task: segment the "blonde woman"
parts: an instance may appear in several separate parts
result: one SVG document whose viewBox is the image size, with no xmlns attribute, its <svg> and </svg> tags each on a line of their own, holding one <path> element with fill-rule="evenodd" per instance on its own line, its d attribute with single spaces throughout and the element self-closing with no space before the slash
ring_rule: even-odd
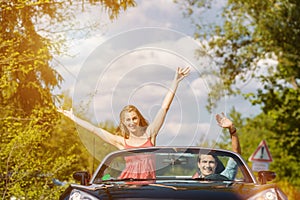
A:
<svg viewBox="0 0 300 200">
<path fill-rule="evenodd" d="M 172 84 L 165 97 L 160 108 L 153 121 L 149 124 L 136 107 L 132 105 L 125 106 L 120 113 L 120 122 L 116 133 L 111 133 L 75 116 L 72 111 L 60 110 L 59 111 L 71 119 L 79 125 L 94 133 L 105 141 L 115 146 L 119 149 L 137 148 L 144 147 L 151 147 L 156 145 L 156 138 L 164 122 L 166 115 L 171 104 L 180 81 L 190 74 L 190 67 L 184 68 L 177 68 Z M 151 178 L 155 177 L 154 170 L 155 172 L 153 159 L 148 158 L 138 159 L 129 155 L 126 159 L 126 168 L 120 176 L 122 178 Z"/>
</svg>

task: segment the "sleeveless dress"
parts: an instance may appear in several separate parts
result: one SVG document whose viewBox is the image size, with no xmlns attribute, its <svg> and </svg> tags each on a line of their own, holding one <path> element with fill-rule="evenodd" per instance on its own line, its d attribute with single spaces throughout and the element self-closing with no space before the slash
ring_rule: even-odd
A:
<svg viewBox="0 0 300 200">
<path fill-rule="evenodd" d="M 155 171 L 155 157 L 152 155 L 134 155 L 132 156 L 128 156 L 124 158 L 126 164 L 125 169 L 124 169 L 119 177 L 119 179 L 129 178 L 138 179 L 154 179 L 156 178 Z M 125 140 L 125 149 L 136 148 L 152 147 L 154 146 L 151 141 L 149 137 L 146 142 L 143 145 L 136 147 L 128 145 L 127 144 Z"/>
</svg>

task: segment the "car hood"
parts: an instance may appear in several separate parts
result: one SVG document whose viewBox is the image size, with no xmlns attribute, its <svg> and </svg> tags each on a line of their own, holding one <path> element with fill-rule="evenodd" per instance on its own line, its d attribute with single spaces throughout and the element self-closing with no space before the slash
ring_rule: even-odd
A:
<svg viewBox="0 0 300 200">
<path fill-rule="evenodd" d="M 240 183 L 226 182 L 180 182 L 161 182 L 138 184 L 132 182 L 124 183 L 116 182 L 109 184 L 99 184 L 87 186 L 72 184 L 69 189 L 75 189 L 80 190 L 86 193 L 99 199 L 132 199 L 136 198 L 141 199 L 208 199 L 212 200 L 217 199 L 226 199 L 235 200 L 246 199 L 260 191 L 272 187 L 269 185 L 260 185 Z"/>
</svg>

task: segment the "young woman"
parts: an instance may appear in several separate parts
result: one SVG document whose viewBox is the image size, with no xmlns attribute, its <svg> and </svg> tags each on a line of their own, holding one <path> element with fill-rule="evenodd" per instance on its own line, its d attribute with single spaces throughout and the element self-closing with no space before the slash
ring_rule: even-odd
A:
<svg viewBox="0 0 300 200">
<path fill-rule="evenodd" d="M 153 121 L 149 124 L 136 107 L 132 105 L 126 105 L 120 113 L 120 122 L 115 134 L 111 133 L 77 117 L 71 111 L 59 110 L 63 114 L 71 119 L 79 125 L 87 129 L 107 142 L 115 146 L 119 149 L 137 148 L 144 147 L 151 147 L 156 145 L 156 138 L 161 127 L 162 127 L 165 117 L 173 99 L 180 81 L 188 75 L 190 71 L 190 66 L 185 68 L 177 68 L 172 84 L 165 97 L 160 108 Z M 153 157 L 143 156 L 136 156 L 132 155 L 125 158 L 126 165 L 119 178 L 154 179 L 155 177 L 155 163 Z"/>
<path fill-rule="evenodd" d="M 60 110 L 58 111 L 71 119 L 79 125 L 85 128 L 101 138 L 105 141 L 115 146 L 119 149 L 136 148 L 140 147 L 144 147 L 155 146 L 158 133 L 163 124 L 165 117 L 173 99 L 178 86 L 181 80 L 185 78 L 190 72 L 190 66 L 185 68 L 177 68 L 172 84 L 165 97 L 160 108 L 153 121 L 149 124 L 136 107 L 132 105 L 126 105 L 120 113 L 120 122 L 116 133 L 111 133 L 105 130 L 95 126 L 90 123 L 75 116 L 72 111 Z"/>
</svg>

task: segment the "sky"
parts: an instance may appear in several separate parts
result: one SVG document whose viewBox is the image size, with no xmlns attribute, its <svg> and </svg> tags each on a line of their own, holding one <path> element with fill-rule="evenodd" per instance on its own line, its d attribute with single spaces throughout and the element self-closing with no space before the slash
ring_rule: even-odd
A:
<svg viewBox="0 0 300 200">
<path fill-rule="evenodd" d="M 193 39 L 194 28 L 191 23 L 190 19 L 184 18 L 179 6 L 171 0 L 156 0 L 152 1 L 138 0 L 136 7 L 130 8 L 125 12 L 121 13 L 117 20 L 112 22 L 106 21 L 101 30 L 93 32 L 89 37 L 79 37 L 69 44 L 69 56 L 62 56 L 58 58 L 62 65 L 56 69 L 65 78 L 60 91 L 69 91 L 72 97 L 74 110 L 84 113 L 94 124 L 109 120 L 117 125 L 119 121 L 119 113 L 125 105 L 132 104 L 136 106 L 150 123 L 151 122 L 159 108 L 175 74 L 177 67 L 191 66 L 191 74 L 181 82 L 162 128 L 157 138 L 157 146 L 183 146 L 196 145 L 204 141 L 213 139 L 217 142 L 221 139 L 222 131 L 215 121 L 215 114 L 222 112 L 228 113 L 232 107 L 248 116 L 257 114 L 258 108 L 252 106 L 241 97 L 230 98 L 225 97 L 219 101 L 218 106 L 212 113 L 208 113 L 206 109 L 207 96 L 210 91 L 209 84 L 219 79 L 215 76 L 209 75 L 204 76 L 203 72 L 212 67 L 208 58 L 204 57 L 197 59 L 195 55 L 195 50 L 200 47 L 198 42 Z M 79 16 L 84 20 L 96 20 L 103 16 L 94 7 L 89 13 Z M 244 91 L 251 91 L 260 86 L 250 79 L 245 83 L 239 83 L 238 87 L 243 88 Z M 214 9 L 220 9 L 221 4 L 216 4 Z"/>
</svg>

